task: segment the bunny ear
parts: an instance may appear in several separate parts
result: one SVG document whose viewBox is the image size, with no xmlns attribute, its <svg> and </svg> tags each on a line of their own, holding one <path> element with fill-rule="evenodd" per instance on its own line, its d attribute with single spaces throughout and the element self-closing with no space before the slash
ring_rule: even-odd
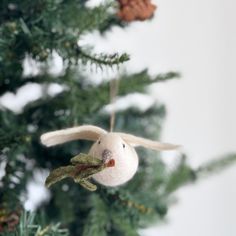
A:
<svg viewBox="0 0 236 236">
<path fill-rule="evenodd" d="M 158 150 L 174 150 L 180 147 L 181 146 L 167 143 L 162 143 L 143 138 L 128 134 L 124 133 L 118 133 L 122 139 L 132 146 L 142 146 L 149 149 Z"/>
<path fill-rule="evenodd" d="M 107 133 L 106 131 L 98 127 L 89 125 L 85 125 L 77 127 L 76 127 L 55 131 L 46 133 L 42 135 L 40 139 L 41 139 L 42 144 L 43 144 L 49 147 L 49 146 L 53 146 L 59 144 L 60 144 L 74 140 L 83 139 L 81 140 L 86 140 L 95 141 L 102 135 Z"/>
</svg>

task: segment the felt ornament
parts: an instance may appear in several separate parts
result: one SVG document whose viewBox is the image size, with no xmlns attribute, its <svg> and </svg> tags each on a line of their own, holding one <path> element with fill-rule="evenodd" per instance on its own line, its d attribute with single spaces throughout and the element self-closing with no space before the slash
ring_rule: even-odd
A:
<svg viewBox="0 0 236 236">
<path fill-rule="evenodd" d="M 96 158 L 102 161 L 97 163 L 100 167 L 96 173 L 89 172 L 88 176 L 86 175 L 85 179 L 92 177 L 97 182 L 106 186 L 118 186 L 124 184 L 132 178 L 137 171 L 139 162 L 137 154 L 134 147 L 141 146 L 149 149 L 161 151 L 177 149 L 180 146 L 166 143 L 162 143 L 125 133 L 114 132 L 110 132 L 98 127 L 90 125 L 82 125 L 84 126 L 75 127 L 46 133 L 41 136 L 41 143 L 49 147 L 75 140 L 88 140 L 94 142 L 88 153 L 92 158 Z M 76 159 L 79 164 L 80 159 L 79 155 Z M 88 161 L 87 165 L 92 163 Z M 79 178 L 81 181 L 81 176 Z"/>
</svg>

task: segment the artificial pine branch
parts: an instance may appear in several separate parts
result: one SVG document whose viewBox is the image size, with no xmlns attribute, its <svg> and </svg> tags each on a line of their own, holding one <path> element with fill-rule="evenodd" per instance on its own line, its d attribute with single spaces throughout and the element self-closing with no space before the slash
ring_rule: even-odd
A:
<svg viewBox="0 0 236 236">
<path fill-rule="evenodd" d="M 111 225 L 109 214 L 108 215 L 109 209 L 102 199 L 96 194 L 94 194 L 89 198 L 90 202 L 91 208 L 89 213 L 86 218 L 83 231 L 82 236 L 108 236 L 107 231 L 109 231 L 110 223 Z"/>
<path fill-rule="evenodd" d="M 1 236 L 28 236 L 32 235 L 37 236 L 69 236 L 69 232 L 68 229 L 65 229 L 61 228 L 61 224 L 59 223 L 53 224 L 49 224 L 46 226 L 42 226 L 37 220 L 37 214 L 24 211 L 21 214 L 19 225 L 16 228 L 9 231 L 1 232 Z"/>
<path fill-rule="evenodd" d="M 181 158 L 174 169 L 170 172 L 167 183 L 166 182 L 165 193 L 167 195 L 173 192 L 183 186 L 192 182 L 195 182 L 207 177 L 218 173 L 233 165 L 236 161 L 236 154 L 229 154 L 227 155 L 222 156 L 224 157 L 217 158 L 202 164 L 197 168 L 195 169 L 191 168 L 186 162 L 186 157 L 184 154 Z"/>
<path fill-rule="evenodd" d="M 86 64 L 87 62 L 91 62 L 89 63 L 94 64 L 102 69 L 103 66 L 108 66 L 112 67 L 112 66 L 121 64 L 129 60 L 129 56 L 125 53 L 120 55 L 116 53 L 114 54 L 109 55 L 101 53 L 102 54 L 95 54 L 93 55 L 85 52 L 82 48 L 78 47 L 77 52 L 78 52 L 78 56 L 80 57 L 83 64 Z"/>
<path fill-rule="evenodd" d="M 221 157 L 214 159 L 206 163 L 204 163 L 198 167 L 195 171 L 196 174 L 198 178 L 205 178 L 212 175 L 212 174 L 216 174 L 226 169 L 227 168 L 232 166 L 236 161 L 236 154 L 234 153 L 226 155 L 225 155 Z"/>
</svg>

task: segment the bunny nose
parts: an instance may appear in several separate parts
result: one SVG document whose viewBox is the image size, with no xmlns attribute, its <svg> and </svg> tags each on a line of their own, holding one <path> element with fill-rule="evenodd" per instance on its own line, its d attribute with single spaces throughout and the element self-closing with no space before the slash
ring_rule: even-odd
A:
<svg viewBox="0 0 236 236">
<path fill-rule="evenodd" d="M 103 162 L 107 162 L 106 161 L 111 159 L 112 157 L 112 152 L 110 150 L 106 149 L 102 152 L 102 158 Z"/>
</svg>

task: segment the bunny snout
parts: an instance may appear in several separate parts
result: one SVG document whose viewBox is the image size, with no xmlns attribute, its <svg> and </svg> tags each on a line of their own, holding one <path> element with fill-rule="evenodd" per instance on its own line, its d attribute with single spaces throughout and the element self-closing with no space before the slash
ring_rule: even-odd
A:
<svg viewBox="0 0 236 236">
<path fill-rule="evenodd" d="M 107 162 L 112 159 L 113 154 L 112 153 L 109 149 L 104 149 L 102 153 L 102 159 L 104 163 Z"/>
</svg>

